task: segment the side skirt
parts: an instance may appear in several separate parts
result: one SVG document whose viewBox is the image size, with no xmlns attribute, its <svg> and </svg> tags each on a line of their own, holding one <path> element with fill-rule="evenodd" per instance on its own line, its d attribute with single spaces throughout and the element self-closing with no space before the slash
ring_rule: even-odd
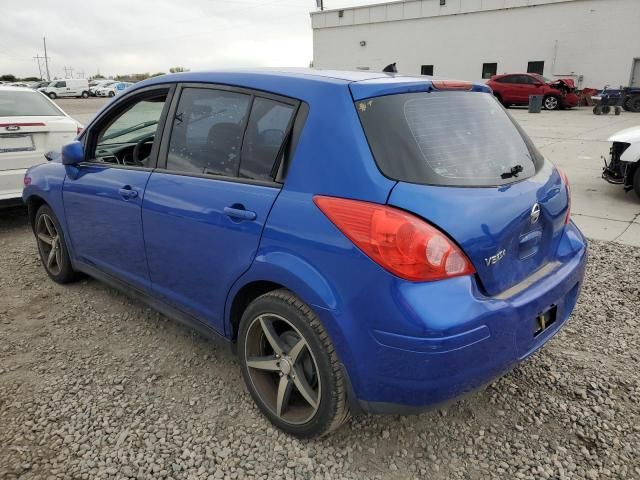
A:
<svg viewBox="0 0 640 480">
<path fill-rule="evenodd" d="M 133 299 L 141 301 L 167 317 L 193 329 L 197 331 L 204 336 L 217 342 L 224 345 L 230 352 L 235 353 L 234 344 L 229 340 L 218 332 L 195 317 L 180 310 L 152 295 L 138 289 L 110 275 L 95 267 L 83 262 L 77 261 L 73 263 L 74 268 L 123 293 Z"/>
</svg>

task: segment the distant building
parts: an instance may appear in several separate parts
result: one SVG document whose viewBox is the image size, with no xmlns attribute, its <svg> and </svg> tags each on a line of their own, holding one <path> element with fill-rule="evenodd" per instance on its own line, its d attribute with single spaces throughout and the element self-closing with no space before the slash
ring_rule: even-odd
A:
<svg viewBox="0 0 640 480">
<path fill-rule="evenodd" d="M 311 13 L 313 31 L 314 67 L 321 68 L 380 71 L 387 65 L 396 61 L 399 73 L 422 74 L 478 81 L 486 80 L 493 74 L 531 72 L 540 73 L 549 78 L 574 78 L 578 87 L 594 87 L 628 85 L 640 86 L 640 0 L 409 0 Z"/>
</svg>

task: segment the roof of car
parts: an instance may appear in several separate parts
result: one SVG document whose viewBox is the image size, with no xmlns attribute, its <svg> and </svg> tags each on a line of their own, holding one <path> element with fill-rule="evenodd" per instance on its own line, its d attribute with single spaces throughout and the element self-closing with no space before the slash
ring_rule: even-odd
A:
<svg viewBox="0 0 640 480">
<path fill-rule="evenodd" d="M 410 76 L 397 73 L 358 71 L 325 70 L 306 68 L 256 68 L 252 69 L 241 69 L 177 73 L 154 77 L 135 84 L 130 90 L 134 91 L 149 86 L 177 82 L 222 84 L 266 91 L 305 100 L 311 98 L 319 91 L 331 86 L 348 87 L 356 100 L 363 98 L 406 91 L 420 91 L 429 88 L 432 78 L 427 76 Z M 474 90 L 485 88 L 483 84 L 474 84 Z"/>
</svg>

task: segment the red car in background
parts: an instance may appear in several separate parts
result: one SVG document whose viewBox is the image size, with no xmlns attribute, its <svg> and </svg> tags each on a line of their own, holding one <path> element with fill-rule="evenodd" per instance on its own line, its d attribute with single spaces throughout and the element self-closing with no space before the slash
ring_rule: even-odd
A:
<svg viewBox="0 0 640 480">
<path fill-rule="evenodd" d="M 574 81 L 570 79 L 564 79 L 550 80 L 538 74 L 526 73 L 494 75 L 486 83 L 492 89 L 495 97 L 506 107 L 513 105 L 528 105 L 530 95 L 543 95 L 543 107 L 548 110 L 554 110 L 578 106 L 579 99 L 576 93 Z"/>
</svg>

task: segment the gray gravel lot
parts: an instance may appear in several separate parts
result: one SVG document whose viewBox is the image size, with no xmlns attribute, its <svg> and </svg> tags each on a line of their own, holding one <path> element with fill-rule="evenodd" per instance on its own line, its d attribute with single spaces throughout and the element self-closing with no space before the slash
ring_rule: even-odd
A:
<svg viewBox="0 0 640 480">
<path fill-rule="evenodd" d="M 640 344 L 638 337 L 640 306 L 640 250 L 620 245 L 592 242 L 586 284 L 574 315 L 564 330 L 539 353 L 485 390 L 445 409 L 413 417 L 357 417 L 329 438 L 303 442 L 278 433 L 260 414 L 243 386 L 238 365 L 226 350 L 92 279 L 64 287 L 51 283 L 40 266 L 34 242 L 22 210 L 0 214 L 0 457 L 0 479 L 31 479 L 170 478 L 177 479 L 254 478 L 503 479 L 629 479 L 640 478 Z"/>
</svg>

